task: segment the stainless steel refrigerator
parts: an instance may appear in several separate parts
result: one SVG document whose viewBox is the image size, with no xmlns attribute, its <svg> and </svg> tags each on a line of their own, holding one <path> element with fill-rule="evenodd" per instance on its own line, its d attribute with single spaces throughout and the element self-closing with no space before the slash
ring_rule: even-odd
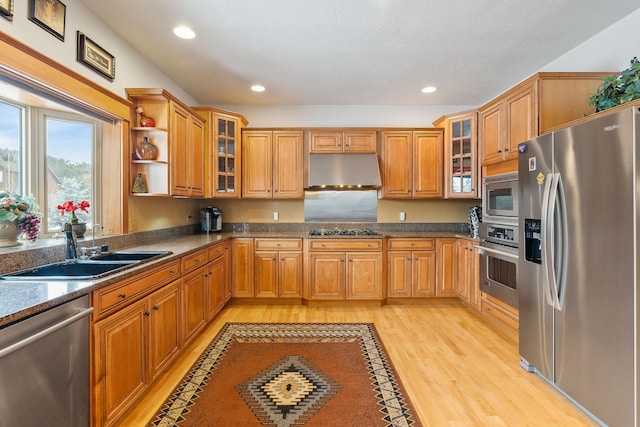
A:
<svg viewBox="0 0 640 427">
<path fill-rule="evenodd" d="M 523 367 L 539 373 L 602 423 L 611 426 L 638 426 L 638 312 L 638 258 L 640 254 L 640 171 L 640 108 L 629 108 L 584 122 L 519 144 L 519 229 L 521 234 L 517 280 L 520 316 L 519 347 Z"/>
</svg>

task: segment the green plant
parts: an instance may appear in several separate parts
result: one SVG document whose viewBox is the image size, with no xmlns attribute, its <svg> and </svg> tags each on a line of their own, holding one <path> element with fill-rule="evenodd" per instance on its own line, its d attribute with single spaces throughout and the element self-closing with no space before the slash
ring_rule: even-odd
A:
<svg viewBox="0 0 640 427">
<path fill-rule="evenodd" d="M 590 98 L 590 105 L 595 106 L 596 112 L 605 110 L 630 101 L 640 98 L 640 62 L 635 56 L 630 62 L 631 66 L 617 75 L 605 77 L 602 83 Z"/>
</svg>

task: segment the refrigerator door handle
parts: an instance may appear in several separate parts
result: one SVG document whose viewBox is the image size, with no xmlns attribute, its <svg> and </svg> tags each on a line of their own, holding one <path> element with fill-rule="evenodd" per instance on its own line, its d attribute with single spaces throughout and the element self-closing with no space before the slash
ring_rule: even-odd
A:
<svg viewBox="0 0 640 427">
<path fill-rule="evenodd" d="M 554 241 L 553 268 L 555 287 L 556 304 L 555 309 L 562 311 L 564 304 L 564 299 L 566 284 L 567 265 L 568 255 L 568 228 L 566 202 L 561 174 L 557 173 L 557 177 L 555 183 L 554 197 L 557 207 L 556 211 L 551 211 L 554 220 L 553 225 Z"/>
<path fill-rule="evenodd" d="M 555 306 L 552 294 L 550 271 L 550 265 L 552 261 L 552 255 L 550 251 L 550 237 L 549 208 L 551 187 L 553 182 L 554 175 L 550 173 L 546 175 L 545 184 L 542 196 L 541 223 L 541 256 L 542 260 L 544 285 L 543 289 L 546 299 L 547 304 L 551 306 Z"/>
<path fill-rule="evenodd" d="M 566 279 L 567 243 L 567 227 L 565 201 L 561 175 L 555 172 L 550 187 L 550 192 L 548 196 L 549 201 L 546 213 L 547 215 L 546 244 L 547 258 L 549 261 L 546 265 L 546 271 L 547 279 L 549 284 L 553 307 L 558 310 L 562 310 L 564 299 L 564 291 Z"/>
</svg>

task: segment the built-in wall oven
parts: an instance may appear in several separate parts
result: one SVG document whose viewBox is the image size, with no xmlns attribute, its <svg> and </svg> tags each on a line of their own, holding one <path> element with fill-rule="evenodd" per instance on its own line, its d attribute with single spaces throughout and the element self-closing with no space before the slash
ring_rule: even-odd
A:
<svg viewBox="0 0 640 427">
<path fill-rule="evenodd" d="M 481 244 L 477 249 L 480 255 L 480 290 L 501 300 L 513 307 L 518 309 L 518 298 L 517 279 L 519 238 L 518 225 L 518 180 L 517 173 L 510 173 L 483 178 L 483 212 L 480 233 Z"/>
</svg>

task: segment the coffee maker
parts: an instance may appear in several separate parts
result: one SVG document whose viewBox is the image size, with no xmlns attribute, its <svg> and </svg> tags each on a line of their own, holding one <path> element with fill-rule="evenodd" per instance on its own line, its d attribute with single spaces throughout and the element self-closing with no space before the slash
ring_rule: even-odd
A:
<svg viewBox="0 0 640 427">
<path fill-rule="evenodd" d="M 208 207 L 200 209 L 200 218 L 201 230 L 204 232 L 218 232 L 222 231 L 222 212 L 219 208 L 213 207 Z"/>
</svg>

